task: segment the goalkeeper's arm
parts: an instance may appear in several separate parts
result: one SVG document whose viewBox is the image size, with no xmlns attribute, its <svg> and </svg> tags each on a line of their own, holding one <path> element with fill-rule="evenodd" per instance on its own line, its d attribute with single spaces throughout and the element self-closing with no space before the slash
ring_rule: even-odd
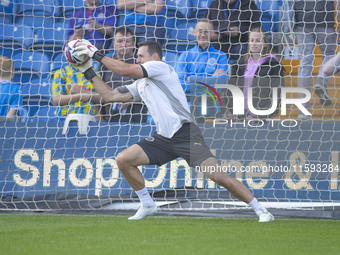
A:
<svg viewBox="0 0 340 255">
<path fill-rule="evenodd" d="M 133 101 L 133 96 L 125 86 L 122 86 L 115 89 L 113 89 L 109 86 L 102 80 L 101 80 L 97 75 L 93 77 L 91 82 L 95 89 L 103 98 L 106 102 L 129 102 Z"/>
<path fill-rule="evenodd" d="M 106 102 L 129 102 L 133 101 L 133 96 L 125 86 L 119 87 L 115 89 L 113 89 L 109 86 L 102 80 L 99 78 L 95 72 L 92 67 L 92 59 L 90 59 L 90 60 L 80 65 L 75 65 L 71 63 L 70 64 L 73 68 L 83 73 L 86 79 L 90 81 L 95 89 Z"/>
<path fill-rule="evenodd" d="M 121 76 L 125 76 L 133 78 L 142 78 L 144 77 L 144 73 L 142 67 L 138 64 L 130 64 L 105 56 L 104 56 L 101 61 L 102 64 L 115 73 Z"/>
</svg>

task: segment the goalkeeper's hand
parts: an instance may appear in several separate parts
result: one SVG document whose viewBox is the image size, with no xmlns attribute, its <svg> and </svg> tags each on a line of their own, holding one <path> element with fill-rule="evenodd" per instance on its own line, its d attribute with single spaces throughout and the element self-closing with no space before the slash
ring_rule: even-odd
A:
<svg viewBox="0 0 340 255">
<path fill-rule="evenodd" d="M 75 64 L 69 63 L 74 69 L 80 71 L 78 72 L 85 73 L 88 69 L 92 68 L 93 61 L 92 58 L 90 58 L 84 63 L 76 65 L 78 64 Z"/>
<path fill-rule="evenodd" d="M 96 47 L 87 40 L 85 39 L 83 39 L 79 42 L 78 42 L 75 49 L 78 56 L 85 55 L 90 56 L 88 57 L 93 58 L 95 54 L 98 50 Z"/>
</svg>

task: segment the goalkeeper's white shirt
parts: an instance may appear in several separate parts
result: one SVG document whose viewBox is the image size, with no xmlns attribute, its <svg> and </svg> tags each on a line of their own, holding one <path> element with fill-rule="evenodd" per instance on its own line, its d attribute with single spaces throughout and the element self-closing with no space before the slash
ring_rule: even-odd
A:
<svg viewBox="0 0 340 255">
<path fill-rule="evenodd" d="M 142 100 L 146 105 L 155 122 L 157 130 L 157 133 L 165 137 L 170 138 L 181 128 L 183 123 L 191 122 L 190 110 L 183 90 L 176 72 L 173 67 L 161 61 L 149 61 L 141 65 L 144 69 L 144 78 L 139 79 L 132 84 L 127 86 L 126 87 L 133 96 L 133 101 L 138 101 Z"/>
</svg>

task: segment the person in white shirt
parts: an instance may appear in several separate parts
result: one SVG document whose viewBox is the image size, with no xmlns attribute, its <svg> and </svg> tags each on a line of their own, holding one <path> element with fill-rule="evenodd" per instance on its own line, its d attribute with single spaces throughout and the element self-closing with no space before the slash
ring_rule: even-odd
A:
<svg viewBox="0 0 340 255">
<path fill-rule="evenodd" d="M 119 153 L 116 158 L 118 167 L 129 184 L 136 192 L 142 204 L 136 214 L 128 219 L 133 220 L 140 220 L 157 212 L 157 206 L 146 189 L 144 177 L 137 167 L 143 165 L 162 165 L 179 157 L 183 157 L 191 167 L 200 168 L 208 177 L 219 185 L 224 187 L 235 197 L 249 204 L 259 217 L 259 222 L 267 222 L 275 220 L 273 215 L 257 201 L 244 184 L 223 172 L 218 170 L 218 163 L 205 142 L 201 132 L 191 116 L 186 97 L 178 77 L 173 67 L 161 61 L 162 57 L 162 49 L 159 43 L 151 41 L 140 42 L 137 57 L 137 64 L 128 64 L 103 55 L 90 43 L 83 39 L 76 49 L 78 56 L 85 54 L 101 63 L 114 72 L 120 75 L 138 79 L 133 84 L 112 89 L 100 79 L 92 68 L 92 59 L 86 63 L 73 67 L 84 73 L 85 77 L 92 83 L 98 93 L 103 97 L 106 102 L 127 102 L 143 100 L 150 112 L 155 122 L 157 131 L 152 138 L 142 140 Z"/>
</svg>

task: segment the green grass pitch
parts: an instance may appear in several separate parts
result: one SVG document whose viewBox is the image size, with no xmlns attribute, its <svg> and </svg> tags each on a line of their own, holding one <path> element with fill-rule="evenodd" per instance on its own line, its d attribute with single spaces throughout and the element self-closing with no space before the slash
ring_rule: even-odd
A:
<svg viewBox="0 0 340 255">
<path fill-rule="evenodd" d="M 128 221 L 126 216 L 61 215 L 41 214 L 9 214 L 1 213 L 0 218 L 0 254 L 5 255 L 32 254 L 81 255 L 94 254 L 98 255 L 139 254 L 175 255 L 180 254 L 196 255 L 201 254 L 209 255 L 222 254 L 259 254 L 263 255 L 270 254 L 295 254 L 299 255 L 308 254 L 340 254 L 340 221 L 324 220 L 278 219 L 274 222 L 259 224 L 256 218 L 208 218 L 186 217 L 150 217 L 142 221 Z"/>
</svg>

